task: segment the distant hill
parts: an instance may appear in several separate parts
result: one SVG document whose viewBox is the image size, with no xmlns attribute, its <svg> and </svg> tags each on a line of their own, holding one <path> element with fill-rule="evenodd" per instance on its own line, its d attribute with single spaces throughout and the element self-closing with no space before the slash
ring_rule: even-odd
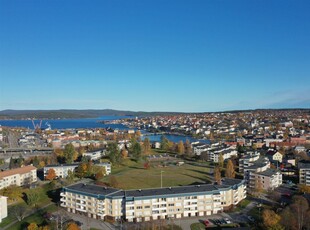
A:
<svg viewBox="0 0 310 230">
<path fill-rule="evenodd" d="M 29 118 L 40 119 L 57 119 L 80 118 L 94 118 L 102 116 L 145 116 L 168 115 L 172 115 L 181 114 L 183 113 L 171 112 L 145 112 L 141 111 L 137 112 L 131 111 L 124 111 L 108 109 L 98 110 L 77 110 L 71 109 L 67 110 L 63 109 L 64 110 L 6 110 L 0 111 L 0 119 L 25 119 Z"/>
</svg>

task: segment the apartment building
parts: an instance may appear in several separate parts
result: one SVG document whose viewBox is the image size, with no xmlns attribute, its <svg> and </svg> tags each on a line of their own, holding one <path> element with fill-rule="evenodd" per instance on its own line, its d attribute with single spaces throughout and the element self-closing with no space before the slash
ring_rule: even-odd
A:
<svg viewBox="0 0 310 230">
<path fill-rule="evenodd" d="M 224 160 L 230 159 L 233 156 L 237 156 L 238 154 L 238 153 L 235 147 L 231 146 L 229 147 L 222 147 L 214 149 L 207 151 L 207 157 L 209 161 L 217 163 L 219 162 L 219 157 L 221 153 L 222 155 Z"/>
<path fill-rule="evenodd" d="M 106 172 L 105 176 L 106 175 L 109 175 L 111 172 L 111 163 L 109 162 L 104 162 L 95 164 L 97 166 L 104 167 Z"/>
<path fill-rule="evenodd" d="M 3 196 L 0 196 L 0 224 L 2 221 L 2 219 L 6 218 L 8 213 L 7 208 L 7 197 Z"/>
<path fill-rule="evenodd" d="M 162 188 L 133 190 L 121 190 L 94 185 L 78 184 L 63 188 L 61 195 L 61 206 L 65 208 L 70 212 L 84 214 L 92 218 L 116 221 L 122 219 L 131 222 L 149 221 L 158 219 L 177 218 L 196 216 L 202 216 L 214 214 L 221 212 L 226 208 L 237 204 L 246 197 L 246 186 L 244 180 L 232 179 L 224 179 L 221 185 L 204 184 L 200 185 Z"/>
<path fill-rule="evenodd" d="M 310 161 L 300 161 L 298 162 L 299 176 L 299 183 L 302 184 L 309 186 L 310 186 Z"/>
<path fill-rule="evenodd" d="M 202 143 L 198 142 L 194 142 L 196 143 L 192 143 L 192 147 L 194 155 L 200 156 L 202 152 L 208 151 L 210 148 L 211 147 L 207 144 Z"/>
<path fill-rule="evenodd" d="M 29 185 L 37 181 L 37 168 L 31 165 L 23 167 L 5 171 L 1 172 L 0 173 L 0 189 L 2 189 L 8 187 L 12 185 L 22 186 Z"/>
<path fill-rule="evenodd" d="M 69 171 L 74 172 L 75 170 L 79 165 L 79 163 L 75 163 L 73 164 L 69 164 L 53 165 L 49 165 L 44 167 L 44 178 L 48 175 L 48 171 L 51 169 L 54 169 L 55 173 L 58 178 L 65 178 L 69 175 L 68 174 Z"/>
<path fill-rule="evenodd" d="M 249 189 L 254 189 L 259 187 L 265 190 L 272 190 L 278 187 L 282 184 L 282 175 L 279 170 L 273 169 L 270 168 L 270 162 L 268 158 L 260 155 L 258 152 L 252 153 L 254 152 L 249 152 L 239 160 L 239 172 L 244 173 L 244 179 Z"/>
</svg>

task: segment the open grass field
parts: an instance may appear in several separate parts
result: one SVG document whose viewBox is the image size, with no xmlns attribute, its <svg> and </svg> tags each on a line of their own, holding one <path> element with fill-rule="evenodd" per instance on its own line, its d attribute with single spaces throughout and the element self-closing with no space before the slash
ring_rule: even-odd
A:
<svg viewBox="0 0 310 230">
<path fill-rule="evenodd" d="M 145 169 L 142 162 L 138 163 L 127 158 L 122 165 L 118 166 L 112 168 L 112 174 L 116 179 L 121 188 L 126 189 L 134 189 L 153 188 L 161 186 L 161 171 L 162 173 L 162 181 L 163 187 L 169 187 L 187 185 L 198 183 L 210 183 L 210 168 L 206 166 L 198 166 L 185 163 L 185 164 L 181 166 L 171 165 L 164 167 L 153 166 L 149 169 Z M 106 177 L 103 181 L 108 182 L 110 177 Z"/>
</svg>

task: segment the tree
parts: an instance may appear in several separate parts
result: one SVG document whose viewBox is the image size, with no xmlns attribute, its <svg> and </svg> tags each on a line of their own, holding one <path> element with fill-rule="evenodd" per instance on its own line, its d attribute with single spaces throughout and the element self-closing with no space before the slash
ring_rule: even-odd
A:
<svg viewBox="0 0 310 230">
<path fill-rule="evenodd" d="M 180 141 L 179 142 L 177 146 L 177 152 L 180 154 L 184 154 L 185 150 L 184 145 L 182 140 Z"/>
<path fill-rule="evenodd" d="M 66 178 L 69 183 L 72 183 L 74 180 L 74 172 L 70 170 L 68 170 L 68 173 L 67 178 Z"/>
<path fill-rule="evenodd" d="M 121 163 L 121 155 L 120 151 L 116 142 L 112 142 L 108 144 L 107 150 L 108 156 L 112 164 L 116 164 L 116 165 Z"/>
<path fill-rule="evenodd" d="M 38 167 L 39 167 L 40 160 L 39 162 L 38 156 L 35 156 L 32 161 L 33 166 Z"/>
<path fill-rule="evenodd" d="M 80 230 L 79 226 L 74 222 L 71 222 L 67 225 L 66 230 Z"/>
<path fill-rule="evenodd" d="M 139 161 L 141 158 L 141 147 L 139 143 L 140 142 L 137 142 L 134 138 L 133 140 L 132 138 L 130 147 L 129 151 L 133 158 L 137 161 Z"/>
<path fill-rule="evenodd" d="M 300 184 L 299 187 L 299 191 L 302 193 L 310 193 L 310 186 L 304 185 L 305 184 Z"/>
<path fill-rule="evenodd" d="M 192 157 L 192 147 L 190 142 L 187 138 L 186 140 L 184 148 L 185 146 L 185 154 L 190 157 L 191 155 Z"/>
<path fill-rule="evenodd" d="M 128 152 L 125 147 L 124 147 L 121 152 L 121 156 L 124 160 L 125 159 L 128 157 Z"/>
<path fill-rule="evenodd" d="M 257 197 L 259 197 L 259 196 L 263 191 L 264 190 L 263 185 L 261 178 L 257 178 L 256 176 L 255 180 L 255 184 L 254 191 Z"/>
<path fill-rule="evenodd" d="M 87 174 L 87 163 L 83 163 L 79 164 L 79 165 L 76 170 L 76 176 L 80 178 L 82 178 L 86 176 Z"/>
<path fill-rule="evenodd" d="M 55 170 L 52 168 L 51 167 L 48 171 L 48 173 L 45 178 L 46 179 L 51 181 L 55 179 L 57 175 L 56 174 Z"/>
<path fill-rule="evenodd" d="M 169 149 L 169 141 L 163 134 L 161 137 L 161 149 L 165 150 L 166 151 L 170 150 Z"/>
<path fill-rule="evenodd" d="M 12 208 L 12 212 L 17 219 L 18 221 L 22 221 L 26 216 L 27 210 L 28 210 L 26 206 L 27 205 L 17 205 Z"/>
<path fill-rule="evenodd" d="M 281 221 L 280 219 L 281 224 L 285 227 L 285 229 L 293 230 L 297 230 L 297 221 L 289 206 L 288 206 L 281 212 L 280 217 L 281 215 Z"/>
<path fill-rule="evenodd" d="M 235 178 L 235 173 L 234 166 L 231 160 L 229 159 L 227 163 L 227 165 L 225 175 L 227 178 Z"/>
<path fill-rule="evenodd" d="M 264 209 L 262 214 L 263 224 L 267 229 L 269 229 L 274 228 L 277 224 L 278 226 L 281 219 L 281 217 L 272 210 L 268 209 Z"/>
<path fill-rule="evenodd" d="M 74 147 L 72 143 L 66 145 L 64 150 L 63 152 L 65 160 L 66 163 L 68 164 L 73 163 L 73 161 L 77 159 L 77 152 L 76 152 Z"/>
<path fill-rule="evenodd" d="M 223 155 L 224 154 L 220 153 L 218 159 L 219 167 L 222 168 L 223 168 L 224 164 L 224 160 Z"/>
<path fill-rule="evenodd" d="M 104 176 L 103 172 L 101 171 L 97 172 L 95 175 L 95 179 L 96 181 L 101 180 Z"/>
<path fill-rule="evenodd" d="M 221 184 L 221 172 L 219 167 L 217 165 L 214 170 L 214 180 L 219 184 Z"/>
<path fill-rule="evenodd" d="M 109 181 L 109 185 L 114 188 L 118 188 L 119 186 L 119 184 L 115 176 L 110 176 Z"/>
<path fill-rule="evenodd" d="M 29 206 L 36 206 L 37 202 L 38 204 L 39 199 L 39 195 L 37 191 L 35 191 L 31 190 L 31 191 L 26 192 L 26 201 Z"/>
<path fill-rule="evenodd" d="M 33 222 L 34 223 L 30 223 L 27 228 L 27 230 L 38 230 L 39 228 L 37 224 Z"/>
<path fill-rule="evenodd" d="M 302 196 L 295 196 L 294 195 L 292 205 L 291 203 L 290 207 L 295 216 L 295 218 L 297 221 L 297 225 L 298 229 L 302 229 L 304 225 L 306 217 L 307 211 L 309 207 L 307 199 Z"/>
<path fill-rule="evenodd" d="M 23 197 L 22 196 L 22 188 L 18 186 L 14 185 L 11 185 L 11 186 L 4 188 L 1 193 L 5 196 L 9 198 L 10 200 L 15 201 L 19 198 Z"/>
<path fill-rule="evenodd" d="M 144 154 L 148 154 L 150 152 L 151 148 L 150 146 L 151 146 L 149 138 L 146 137 L 143 141 L 143 152 Z"/>
</svg>

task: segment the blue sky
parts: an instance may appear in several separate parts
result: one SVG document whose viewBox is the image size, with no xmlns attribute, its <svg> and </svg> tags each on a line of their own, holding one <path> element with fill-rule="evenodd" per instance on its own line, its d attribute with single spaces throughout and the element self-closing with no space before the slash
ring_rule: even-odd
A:
<svg viewBox="0 0 310 230">
<path fill-rule="evenodd" d="M 310 1 L 262 0 L 219 0 L 215 1 L 207 0 L 182 1 L 168 0 L 133 0 L 75 1 L 51 0 L 26 1 L 0 0 L 0 110 L 9 109 L 115 109 L 141 111 L 177 111 L 190 112 L 219 111 L 237 109 L 310 107 Z"/>
</svg>

